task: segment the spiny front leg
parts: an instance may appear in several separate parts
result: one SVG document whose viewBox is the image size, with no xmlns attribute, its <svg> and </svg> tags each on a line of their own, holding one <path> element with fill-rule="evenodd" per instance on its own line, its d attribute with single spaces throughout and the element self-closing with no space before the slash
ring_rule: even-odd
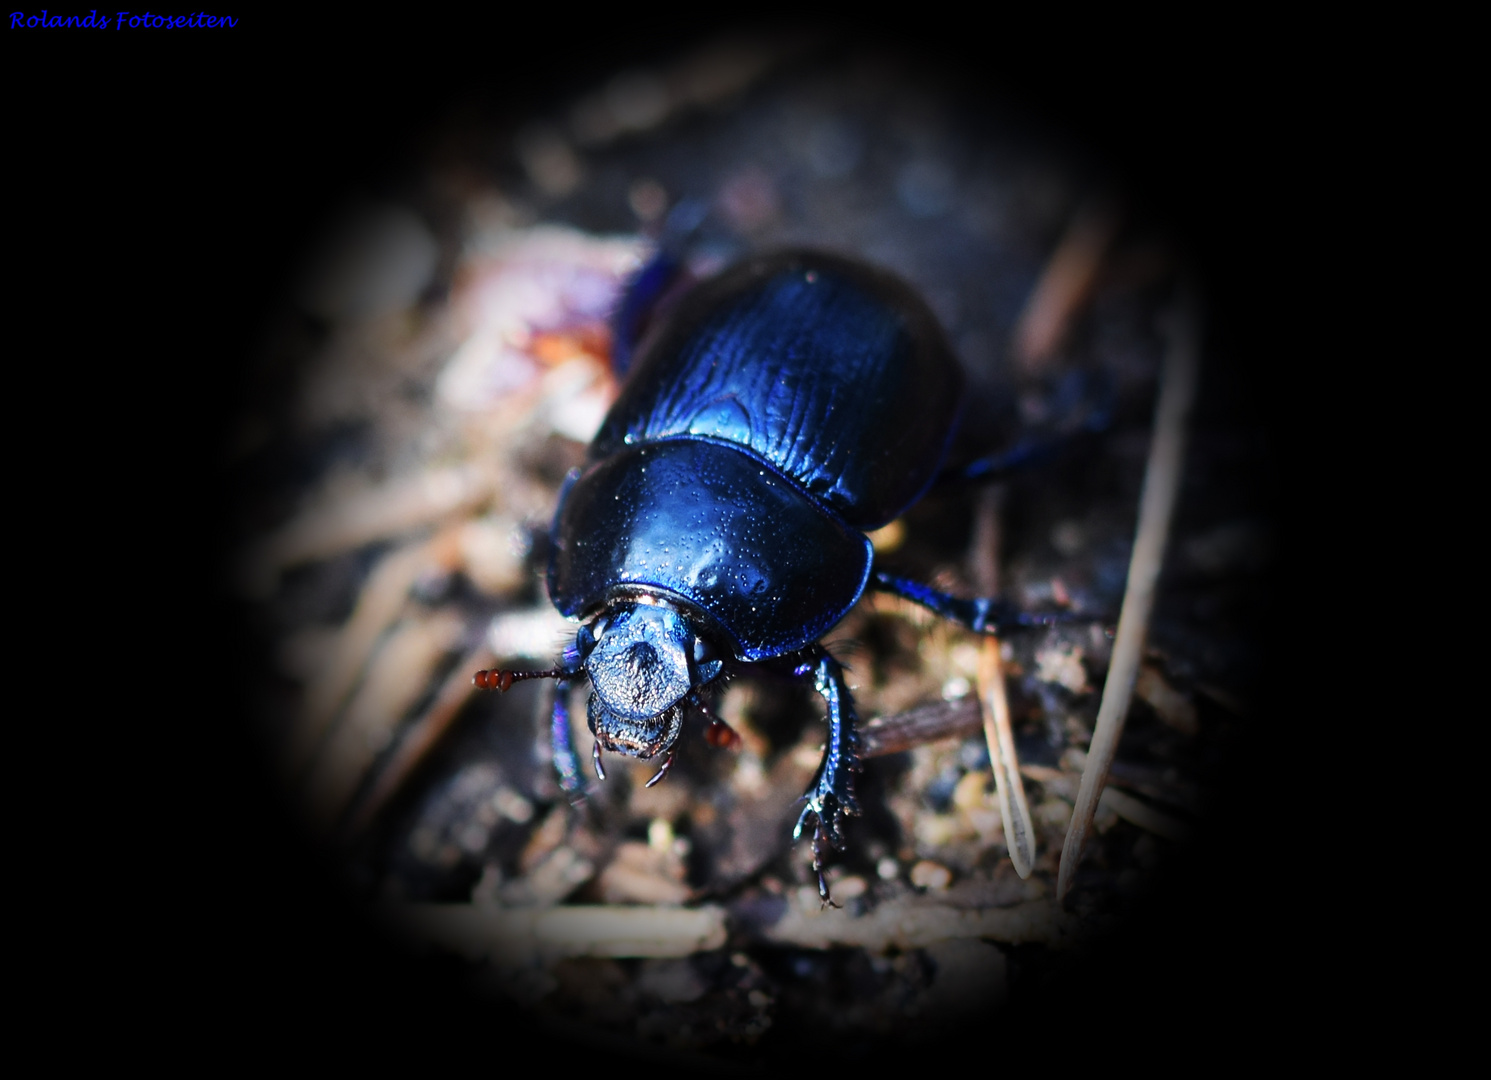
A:
<svg viewBox="0 0 1491 1080">
<path fill-rule="evenodd" d="M 570 688 L 573 681 L 585 678 L 577 649 L 572 644 L 566 647 L 557 667 L 562 676 L 556 681 L 554 689 L 555 694 L 551 717 L 550 735 L 554 766 L 558 774 L 561 788 L 572 803 L 583 798 L 585 785 L 578 757 L 573 749 L 568 705 Z"/>
<path fill-rule="evenodd" d="M 550 726 L 550 736 L 554 766 L 559 775 L 560 786 L 573 803 L 584 796 L 584 783 L 571 740 L 568 705 L 568 693 L 573 681 L 586 678 L 579 649 L 572 643 L 566 647 L 556 667 L 541 671 L 518 671 L 507 669 L 483 669 L 474 674 L 472 681 L 476 688 L 506 692 L 517 681 L 539 678 L 555 680 L 554 695 Z M 596 761 L 598 772 L 600 768 L 598 755 Z"/>
<path fill-rule="evenodd" d="M 551 718 L 550 736 L 554 766 L 558 774 L 561 788 L 572 800 L 584 794 L 584 781 L 577 756 L 574 751 L 571 738 L 568 704 L 570 680 L 560 680 L 554 687 L 555 695 Z"/>
<path fill-rule="evenodd" d="M 823 758 L 812 785 L 803 797 L 806 804 L 793 831 L 794 842 L 800 838 L 810 815 L 814 818 L 813 829 L 814 870 L 817 876 L 820 896 L 825 906 L 834 906 L 822 870 L 822 840 L 826 837 L 835 849 L 843 849 L 842 818 L 860 814 L 860 809 L 854 793 L 854 775 L 861 768 L 857 754 L 857 714 L 840 665 L 823 647 L 814 645 L 809 660 L 794 669 L 799 676 L 813 675 L 818 693 L 824 698 L 827 708 L 828 735 Z"/>
</svg>

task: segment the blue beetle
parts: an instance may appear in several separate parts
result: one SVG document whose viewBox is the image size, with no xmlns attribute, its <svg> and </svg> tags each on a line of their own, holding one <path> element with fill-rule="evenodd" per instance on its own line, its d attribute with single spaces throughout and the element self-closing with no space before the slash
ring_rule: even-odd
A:
<svg viewBox="0 0 1491 1080">
<path fill-rule="evenodd" d="M 1029 616 L 991 599 L 960 599 L 876 570 L 868 532 L 889 523 L 922 497 L 942 468 L 959 415 L 964 377 L 933 314 L 908 286 L 884 272 L 841 257 L 809 250 L 756 256 L 693 288 L 639 345 L 621 392 L 589 449 L 587 466 L 570 474 L 553 525 L 547 587 L 557 610 L 583 625 L 554 670 L 477 672 L 476 686 L 506 690 L 516 678 L 559 679 L 552 720 L 554 759 L 565 791 L 575 795 L 583 784 L 571 742 L 565 692 L 572 680 L 589 679 L 588 720 L 597 775 L 604 780 L 601 749 L 643 759 L 666 755 L 648 787 L 666 775 L 687 709 L 710 715 L 700 692 L 730 665 L 785 664 L 798 677 L 811 679 L 827 706 L 828 739 L 794 831 L 797 840 L 810 821 L 820 896 L 831 903 L 822 873 L 821 840 L 843 848 L 843 817 L 856 815 L 856 712 L 841 666 L 819 642 L 871 587 L 903 596 L 980 633 L 1054 621 L 1054 616 Z M 710 742 L 724 742 L 733 734 L 713 717 Z"/>
</svg>

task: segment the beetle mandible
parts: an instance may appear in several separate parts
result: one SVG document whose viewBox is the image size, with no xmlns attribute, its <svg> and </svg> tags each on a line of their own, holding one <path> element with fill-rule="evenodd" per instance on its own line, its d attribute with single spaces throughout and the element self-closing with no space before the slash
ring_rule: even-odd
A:
<svg viewBox="0 0 1491 1080">
<path fill-rule="evenodd" d="M 644 759 L 665 756 L 649 787 L 665 776 L 688 708 L 710 715 L 700 692 L 726 669 L 770 661 L 811 682 L 826 703 L 828 738 L 793 834 L 796 841 L 810 822 L 820 897 L 831 904 L 822 869 L 821 842 L 843 848 L 843 818 L 856 814 L 856 709 L 839 662 L 819 643 L 869 588 L 898 594 L 981 634 L 1054 621 L 990 599 L 961 599 L 877 570 L 867 533 L 892 521 L 923 496 L 940 471 L 958 421 L 964 377 L 933 314 L 908 286 L 881 270 L 819 251 L 787 251 L 750 258 L 688 292 L 640 347 L 619 395 L 589 448 L 587 466 L 570 473 L 554 521 L 546 587 L 558 611 L 582 625 L 550 671 L 478 671 L 475 685 L 505 690 L 518 678 L 558 679 L 551 724 L 554 759 L 564 790 L 576 795 L 584 785 L 570 738 L 566 690 L 574 680 L 589 680 L 588 718 L 596 773 L 603 780 L 602 749 Z M 707 737 L 716 744 L 732 741 L 733 732 L 713 716 Z"/>
</svg>

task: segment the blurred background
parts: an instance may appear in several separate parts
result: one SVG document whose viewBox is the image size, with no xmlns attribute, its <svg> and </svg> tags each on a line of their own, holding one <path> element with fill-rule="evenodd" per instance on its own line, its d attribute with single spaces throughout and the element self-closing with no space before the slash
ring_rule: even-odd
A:
<svg viewBox="0 0 1491 1080">
<path fill-rule="evenodd" d="M 149 46 L 121 69 L 183 107 L 159 130 L 143 114 L 72 160 L 100 179 L 138 172 L 108 211 L 128 241 L 100 245 L 105 279 L 148 261 L 152 283 L 115 323 L 134 357 L 108 416 L 148 465 L 116 514 L 147 556 L 121 586 L 151 627 L 153 729 L 123 748 L 169 778 L 141 795 L 121 869 L 183 912 L 156 916 L 191 940 L 189 969 L 207 985 L 264 986 L 225 1008 L 316 1029 L 310 1004 L 415 1031 L 434 1021 L 464 1038 L 529 1016 L 614 1049 L 765 1062 L 939 1044 L 994 1016 L 1011 1031 L 1063 1032 L 1086 999 L 1096 1028 L 1200 1008 L 1189 988 L 1249 979 L 1234 932 L 1241 912 L 1264 926 L 1283 894 L 1268 886 L 1277 794 L 1255 764 L 1278 722 L 1259 699 L 1277 534 L 1266 363 L 1253 351 L 1259 238 L 1245 188 L 1258 148 L 1248 109 L 1187 60 L 1079 47 L 1040 35 L 987 48 L 926 33 L 895 42 L 818 27 L 652 31 L 534 24 L 499 28 L 475 43 L 327 58 L 335 28 L 267 47 L 262 67 L 232 46 Z M 965 594 L 991 585 L 1025 606 L 1117 611 L 1146 450 L 1166 306 L 1184 269 L 1203 282 L 1209 328 L 1184 490 L 1141 684 L 1114 782 L 1139 809 L 1107 810 L 1068 923 L 911 945 L 791 938 L 784 926 L 807 913 L 803 853 L 788 844 L 793 799 L 816 763 L 821 705 L 790 688 L 740 683 L 721 706 L 747 739 L 734 757 L 690 740 L 666 783 L 645 793 L 624 766 L 579 817 L 558 799 L 541 740 L 542 687 L 468 702 L 468 667 L 550 659 L 564 632 L 548 613 L 541 577 L 554 494 L 615 392 L 605 368 L 605 313 L 682 198 L 707 208 L 695 254 L 701 274 L 747 252 L 800 243 L 855 255 L 901 274 L 931 303 L 970 374 L 968 454 L 1050 423 L 1073 373 L 1100 373 L 1117 395 L 1112 425 L 1068 457 L 1003 486 L 928 501 L 880 543 L 899 568 Z M 1035 912 L 1045 904 L 1106 665 L 1105 639 L 1082 628 L 1009 641 L 1012 695 L 1043 860 L 1028 883 L 1011 878 L 979 740 L 951 739 L 871 761 L 864 783 L 873 805 L 830 878 L 858 918 L 883 909 Z M 395 945 L 369 912 L 431 901 L 529 912 L 578 902 L 725 909 L 731 939 L 685 956 L 508 966 L 434 943 Z M 855 670 L 863 717 L 963 698 L 973 674 L 966 640 L 903 606 L 866 603 L 827 640 Z M 137 136 L 149 149 L 135 165 L 118 151 Z M 154 334 L 168 363 L 140 363 Z"/>
</svg>

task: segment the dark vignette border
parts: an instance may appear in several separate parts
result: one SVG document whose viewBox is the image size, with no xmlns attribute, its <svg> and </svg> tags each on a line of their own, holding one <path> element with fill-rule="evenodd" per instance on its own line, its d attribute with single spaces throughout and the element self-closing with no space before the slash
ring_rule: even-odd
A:
<svg viewBox="0 0 1491 1080">
<path fill-rule="evenodd" d="M 405 1040 L 436 1054 L 477 1042 L 494 1056 L 517 1031 L 476 1012 L 439 963 L 403 960 L 353 917 L 234 736 L 235 687 L 257 664 L 238 614 L 218 588 L 227 535 L 216 449 L 264 318 L 311 227 L 359 179 L 410 165 L 424 124 L 459 96 L 482 90 L 520 114 L 586 86 L 625 59 L 665 57 L 714 27 L 653 12 L 620 11 L 610 20 L 515 18 L 498 39 L 435 12 L 420 26 L 374 26 L 369 38 L 333 17 L 257 16 L 233 37 L 132 40 L 126 48 L 102 37 L 7 40 L 14 159 L 10 222 L 23 275 L 16 320 L 60 340 L 73 368 L 27 351 L 17 396 L 86 429 L 86 461 L 20 446 L 21 501 L 41 573 L 22 586 L 58 600 L 41 636 L 70 692 L 30 726 L 15 760 L 45 763 L 20 789 L 41 813 L 17 846 L 21 880 L 62 923 L 82 919 L 84 947 L 41 940 L 42 968 L 61 1008 L 121 1024 L 133 1039 L 169 1038 L 150 1002 L 195 1030 L 240 1048 L 298 1033 L 366 1050 Z M 1287 428 L 1292 334 L 1288 267 L 1300 248 L 1286 193 L 1295 130 L 1270 59 L 1219 61 L 1198 36 L 1172 49 L 1154 27 L 1025 25 L 990 40 L 965 28 L 921 25 L 872 36 L 945 60 L 1112 162 L 1147 209 L 1173 222 L 1204 272 L 1212 303 L 1209 351 L 1239 370 L 1258 410 L 1277 431 Z M 1102 1008 L 1055 1030 L 1048 1011 L 1015 1008 L 1000 1031 L 971 1033 L 991 1061 L 1069 1051 L 1150 1061 L 1176 1060 L 1197 1035 L 1213 1046 L 1199 1061 L 1284 1038 L 1322 974 L 1315 944 L 1319 899 L 1308 841 L 1269 867 L 1236 864 L 1246 837 L 1307 812 L 1289 801 L 1303 789 L 1257 736 L 1236 755 L 1234 791 L 1251 793 L 1216 829 L 1217 847 L 1180 867 L 1154 907 L 1049 990 Z M 1292 701 L 1284 627 L 1270 653 L 1270 700 Z M 1299 732 L 1288 759 L 1304 758 L 1313 731 L 1306 716 L 1277 716 L 1259 730 Z M 102 981 L 80 975 L 79 956 L 106 957 Z M 193 808 L 190 832 L 161 834 L 185 803 Z M 193 365 L 190 400 L 174 388 L 179 365 Z M 205 865 L 195 851 L 234 850 L 233 859 Z M 162 987 L 156 1000 L 130 992 L 137 980 Z M 199 365 L 204 347 L 226 361 Z"/>
</svg>

